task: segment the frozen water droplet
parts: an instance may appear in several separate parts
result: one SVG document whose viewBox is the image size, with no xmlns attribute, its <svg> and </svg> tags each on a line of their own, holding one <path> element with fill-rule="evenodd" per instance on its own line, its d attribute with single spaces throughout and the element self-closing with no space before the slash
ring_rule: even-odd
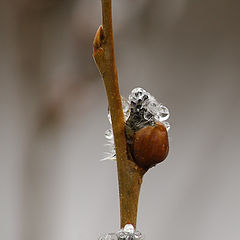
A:
<svg viewBox="0 0 240 240">
<path fill-rule="evenodd" d="M 126 224 L 123 230 L 124 232 L 131 233 L 131 234 L 134 233 L 134 228 L 132 224 Z"/>
<path fill-rule="evenodd" d="M 107 116 L 110 123 L 111 124 L 112 124 L 111 115 L 109 109 L 108 110 L 108 115 Z"/>
<path fill-rule="evenodd" d="M 135 90 L 134 88 L 129 96 L 129 101 L 131 105 L 132 110 L 133 109 L 137 109 L 135 110 L 138 111 L 148 102 L 150 94 L 143 89 L 141 88 L 135 88 Z"/>
<path fill-rule="evenodd" d="M 156 99 L 149 93 L 147 91 L 145 94 L 145 98 L 144 98 L 142 102 L 141 100 L 141 104 L 142 108 L 144 108 L 146 111 L 148 109 L 148 105 L 153 101 Z"/>
<path fill-rule="evenodd" d="M 168 108 L 164 106 L 161 104 L 159 104 L 158 107 L 158 111 L 154 116 L 154 118 L 156 121 L 163 122 L 168 119 L 170 115 L 169 112 Z"/>
<path fill-rule="evenodd" d="M 109 150 L 105 153 L 105 157 L 102 159 L 101 160 L 101 161 L 110 160 L 116 160 L 116 154 L 114 142 L 114 138 L 112 128 L 109 129 L 105 131 L 105 136 L 108 141 L 106 142 L 108 143 L 104 145 L 107 146 L 108 146 Z"/>
<path fill-rule="evenodd" d="M 148 121 L 152 120 L 153 119 L 153 115 L 148 111 L 145 111 L 144 114 L 144 119 Z"/>
<path fill-rule="evenodd" d="M 160 105 L 153 97 L 153 100 L 152 98 L 147 106 L 147 111 L 148 111 L 153 115 L 154 115 L 158 114 L 159 110 L 159 105 Z"/>
<path fill-rule="evenodd" d="M 141 237 L 143 237 L 140 231 L 135 231 L 134 234 L 134 239 L 144 239 Z"/>
<path fill-rule="evenodd" d="M 164 121 L 163 120 L 160 114 L 154 116 L 155 121 L 160 122 Z"/>
<path fill-rule="evenodd" d="M 136 103 L 138 100 L 142 100 L 144 96 L 146 93 L 146 91 L 144 89 L 140 88 L 134 88 L 131 92 L 131 94 L 129 96 L 129 101 L 132 101 Z"/>
<path fill-rule="evenodd" d="M 105 131 L 105 136 L 108 140 L 112 140 L 113 138 L 113 133 L 112 129 L 109 129 Z"/>
<path fill-rule="evenodd" d="M 168 108 L 166 106 L 160 105 L 159 108 L 159 114 L 161 118 L 161 122 L 167 120 L 169 117 L 170 116 Z"/>
<path fill-rule="evenodd" d="M 131 224 L 127 224 L 123 229 L 121 229 L 115 233 L 110 233 L 106 234 L 99 238 L 99 240 L 142 240 L 144 239 L 142 233 L 136 230 L 134 230 L 134 228 Z"/>
<path fill-rule="evenodd" d="M 122 101 L 122 105 L 124 116 L 125 122 L 127 120 L 130 114 L 130 107 L 129 103 L 127 99 L 123 97 L 121 97 Z"/>
<path fill-rule="evenodd" d="M 127 238 L 128 234 L 125 232 L 121 230 L 118 232 L 118 239 L 121 240 L 125 240 Z"/>
<path fill-rule="evenodd" d="M 167 122 L 163 122 L 163 123 L 165 126 L 167 131 L 169 131 L 170 128 L 170 124 Z"/>
</svg>

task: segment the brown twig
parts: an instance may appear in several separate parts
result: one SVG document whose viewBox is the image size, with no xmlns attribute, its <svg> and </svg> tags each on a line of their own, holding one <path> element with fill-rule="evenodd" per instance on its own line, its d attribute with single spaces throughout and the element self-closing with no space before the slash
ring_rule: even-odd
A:
<svg viewBox="0 0 240 240">
<path fill-rule="evenodd" d="M 120 93 L 118 83 L 118 77 L 115 63 L 114 50 L 112 19 L 112 5 L 111 0 L 102 0 L 102 17 L 103 25 L 99 27 L 95 36 L 93 50 L 93 56 L 103 79 L 107 95 L 112 122 L 116 152 L 118 175 L 120 202 L 121 228 L 126 225 L 124 224 L 130 223 L 136 226 L 138 202 L 139 194 L 142 181 L 142 177 L 145 171 L 137 166 L 132 160 L 127 147 L 125 132 L 125 125 Z"/>
</svg>

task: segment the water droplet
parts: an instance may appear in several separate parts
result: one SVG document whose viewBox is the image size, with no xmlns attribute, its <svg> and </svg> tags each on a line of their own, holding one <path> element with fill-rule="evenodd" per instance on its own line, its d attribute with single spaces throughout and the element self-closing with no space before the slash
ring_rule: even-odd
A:
<svg viewBox="0 0 240 240">
<path fill-rule="evenodd" d="M 134 110 L 139 111 L 149 100 L 149 98 L 150 94 L 143 89 L 141 88 L 135 88 L 135 90 L 134 88 L 129 96 L 129 101 L 132 109 L 136 109 Z"/>
<path fill-rule="evenodd" d="M 142 100 L 144 96 L 146 93 L 146 91 L 144 89 L 140 88 L 134 88 L 131 92 L 130 96 L 129 94 L 129 99 L 130 103 L 132 101 L 136 103 L 139 101 L 137 100 Z"/>
<path fill-rule="evenodd" d="M 107 116 L 110 123 L 111 124 L 112 124 L 111 117 L 111 115 L 109 109 L 108 110 L 108 115 Z"/>
<path fill-rule="evenodd" d="M 146 111 L 144 113 L 144 118 L 148 121 L 152 120 L 153 118 L 153 116 L 150 112 Z"/>
<path fill-rule="evenodd" d="M 169 111 L 167 107 L 161 104 L 159 107 L 159 114 L 162 120 L 160 121 L 164 121 L 168 119 L 170 115 Z"/>
<path fill-rule="evenodd" d="M 118 239 L 121 240 L 123 240 L 127 238 L 128 234 L 125 232 L 121 230 L 116 234 L 118 235 Z"/>
<path fill-rule="evenodd" d="M 108 140 L 112 140 L 113 138 L 113 133 L 112 129 L 109 129 L 105 131 L 105 136 Z"/>
<path fill-rule="evenodd" d="M 134 238 L 137 239 L 144 239 L 141 237 L 143 237 L 141 233 L 141 232 L 136 230 L 134 233 Z"/>
<path fill-rule="evenodd" d="M 130 105 L 127 99 L 123 97 L 121 97 L 122 101 L 122 105 L 124 116 L 125 122 L 127 120 L 130 114 Z"/>
<path fill-rule="evenodd" d="M 154 98 L 150 100 L 147 106 L 147 111 L 148 111 L 153 115 L 157 115 L 159 111 L 159 105 L 160 105 Z"/>
<path fill-rule="evenodd" d="M 126 224 L 123 230 L 124 232 L 131 233 L 131 234 L 134 233 L 134 228 L 132 224 Z"/>
<path fill-rule="evenodd" d="M 99 240 L 142 240 L 144 239 L 142 233 L 136 230 L 136 232 L 131 224 L 127 224 L 123 229 L 121 229 L 115 233 L 109 233 L 102 236 Z"/>
<path fill-rule="evenodd" d="M 167 122 L 163 122 L 163 123 L 165 126 L 167 130 L 168 132 L 170 128 L 170 124 Z"/>
</svg>

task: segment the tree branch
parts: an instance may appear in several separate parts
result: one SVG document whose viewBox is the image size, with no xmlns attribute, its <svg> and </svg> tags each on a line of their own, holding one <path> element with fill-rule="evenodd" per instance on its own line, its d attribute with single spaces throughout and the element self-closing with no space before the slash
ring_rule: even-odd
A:
<svg viewBox="0 0 240 240">
<path fill-rule="evenodd" d="M 130 153 L 127 146 L 125 134 L 125 125 L 119 88 L 117 71 L 115 63 L 112 18 L 112 5 L 111 0 L 102 0 L 102 16 L 103 26 L 100 26 L 95 36 L 93 47 L 93 56 L 100 73 L 104 82 L 105 87 L 108 100 L 112 123 L 116 153 L 118 173 L 119 190 L 120 200 L 121 227 L 125 227 L 125 224 L 130 223 L 136 227 L 137 211 L 139 194 L 142 181 L 142 177 L 145 172 L 142 168 L 140 168 L 132 161 Z"/>
</svg>

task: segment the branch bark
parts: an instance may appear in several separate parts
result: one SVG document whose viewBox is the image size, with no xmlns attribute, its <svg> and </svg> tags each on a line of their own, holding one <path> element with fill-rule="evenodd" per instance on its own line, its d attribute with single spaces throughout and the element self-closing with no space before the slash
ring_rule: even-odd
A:
<svg viewBox="0 0 240 240">
<path fill-rule="evenodd" d="M 103 25 L 99 27 L 95 36 L 93 47 L 93 56 L 100 73 L 104 82 L 106 92 L 108 100 L 112 123 L 116 152 L 118 175 L 120 206 L 121 227 L 124 227 L 128 222 L 136 227 L 138 203 L 139 194 L 142 181 L 142 177 L 145 172 L 143 169 L 138 167 L 133 161 L 127 146 L 125 134 L 125 125 L 120 93 L 119 89 L 117 69 L 115 63 L 112 18 L 112 4 L 111 0 L 102 0 L 102 19 Z"/>
</svg>

